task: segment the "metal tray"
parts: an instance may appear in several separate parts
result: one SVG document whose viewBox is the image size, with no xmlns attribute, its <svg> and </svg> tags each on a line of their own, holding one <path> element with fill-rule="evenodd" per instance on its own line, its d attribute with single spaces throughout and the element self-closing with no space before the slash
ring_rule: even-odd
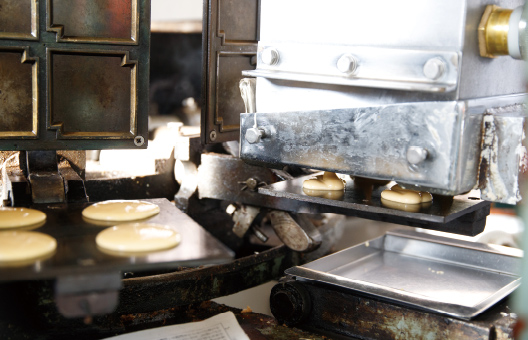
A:
<svg viewBox="0 0 528 340">
<path fill-rule="evenodd" d="M 425 222 L 442 223 L 448 223 L 459 217 L 489 205 L 489 202 L 484 201 L 479 198 L 466 195 L 461 195 L 453 197 L 453 201 L 448 207 L 443 207 L 439 201 L 434 199 L 431 205 L 427 207 L 421 207 L 420 212 L 412 212 L 394 209 L 383 205 L 381 199 L 381 192 L 397 183 L 392 182 L 384 186 L 376 186 L 372 192 L 371 200 L 367 202 L 363 190 L 355 186 L 354 180 L 347 176 L 345 177 L 346 186 L 342 196 L 335 198 L 327 198 L 307 195 L 303 190 L 303 185 L 304 181 L 323 173 L 316 173 L 316 174 L 304 176 L 289 180 L 279 182 L 257 189 L 260 194 L 291 199 L 332 206 L 340 208 L 355 210 L 378 214 L 385 214 L 407 218 L 417 219 Z"/>
<path fill-rule="evenodd" d="M 354 291 L 415 307 L 468 320 L 484 311 L 508 295 L 520 285 L 520 271 L 523 252 L 517 249 L 457 240 L 411 231 L 393 231 L 383 236 L 328 256 L 302 266 L 289 268 L 286 273 L 293 276 L 298 280 L 309 280 L 344 287 Z"/>
<path fill-rule="evenodd" d="M 30 265 L 15 267 L 0 267 L 0 281 L 55 278 L 64 275 L 119 271 L 135 271 L 176 268 L 182 266 L 186 267 L 226 263 L 232 261 L 234 253 L 166 199 L 141 199 L 156 204 L 160 207 L 160 213 L 142 222 L 155 223 L 165 225 L 178 231 L 182 238 L 181 244 L 174 248 L 147 254 L 139 254 L 127 256 L 116 256 L 104 253 L 96 246 L 95 238 L 98 233 L 111 225 L 97 225 L 92 222 L 84 220 L 81 214 L 83 209 L 93 203 L 71 204 L 62 206 L 44 205 L 31 207 L 46 212 L 47 216 L 46 224 L 34 230 L 50 235 L 55 238 L 58 244 L 55 254 L 49 258 L 37 261 Z"/>
</svg>

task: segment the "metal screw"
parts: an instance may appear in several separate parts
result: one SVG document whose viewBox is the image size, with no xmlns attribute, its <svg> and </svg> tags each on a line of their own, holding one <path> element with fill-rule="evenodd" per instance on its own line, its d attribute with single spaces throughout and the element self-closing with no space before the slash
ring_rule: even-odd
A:
<svg viewBox="0 0 528 340">
<path fill-rule="evenodd" d="M 217 134 L 215 130 L 213 130 L 211 131 L 209 136 L 211 141 L 215 141 L 217 137 Z"/>
<path fill-rule="evenodd" d="M 264 129 L 258 128 L 249 128 L 246 132 L 245 137 L 248 142 L 252 144 L 261 142 L 259 141 L 266 136 Z"/>
<path fill-rule="evenodd" d="M 271 47 L 264 49 L 261 54 L 261 58 L 262 62 L 270 66 L 275 65 L 279 62 L 279 52 L 274 48 Z"/>
<path fill-rule="evenodd" d="M 343 73 L 354 73 L 356 70 L 358 66 L 358 62 L 355 56 L 348 54 L 343 54 L 338 60 L 336 66 L 339 71 Z"/>
<path fill-rule="evenodd" d="M 407 151 L 406 157 L 408 162 L 413 165 L 416 165 L 426 160 L 428 156 L 428 152 L 425 148 L 417 146 L 410 146 Z"/>
<path fill-rule="evenodd" d="M 140 136 L 136 136 L 134 139 L 134 144 L 137 146 L 142 146 L 144 143 L 144 137 Z"/>
<path fill-rule="evenodd" d="M 446 65 L 444 61 L 440 58 L 436 57 L 430 59 L 424 64 L 423 69 L 424 76 L 432 80 L 436 80 L 440 78 L 445 73 L 446 69 Z"/>
</svg>

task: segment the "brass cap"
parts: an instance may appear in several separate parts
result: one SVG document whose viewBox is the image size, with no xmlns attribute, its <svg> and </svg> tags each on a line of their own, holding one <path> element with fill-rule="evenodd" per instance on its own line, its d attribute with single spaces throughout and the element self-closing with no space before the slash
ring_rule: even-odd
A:
<svg viewBox="0 0 528 340">
<path fill-rule="evenodd" d="M 511 14 L 513 10 L 501 8 L 495 5 L 488 5 L 485 10 L 478 28 L 479 53 L 482 57 L 493 58 L 504 55 L 508 55 L 508 42 L 509 22 Z"/>
</svg>

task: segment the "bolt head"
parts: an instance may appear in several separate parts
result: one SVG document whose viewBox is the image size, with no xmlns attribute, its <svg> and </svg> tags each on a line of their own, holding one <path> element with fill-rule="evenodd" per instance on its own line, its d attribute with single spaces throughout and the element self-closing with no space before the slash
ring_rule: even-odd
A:
<svg viewBox="0 0 528 340">
<path fill-rule="evenodd" d="M 424 76 L 432 80 L 436 80 L 443 76 L 447 68 L 445 62 L 440 58 L 431 58 L 424 64 L 423 69 Z"/>
<path fill-rule="evenodd" d="M 358 64 L 357 60 L 354 56 L 349 54 L 345 54 L 338 59 L 336 66 L 339 71 L 343 73 L 353 73 L 356 71 Z"/>
<path fill-rule="evenodd" d="M 425 148 L 417 146 L 410 146 L 407 151 L 406 157 L 408 162 L 413 165 L 417 165 L 421 163 L 426 160 L 428 156 L 428 152 Z"/>
<path fill-rule="evenodd" d="M 249 128 L 246 132 L 245 137 L 246 139 L 250 144 L 259 143 L 264 135 L 264 134 L 263 130 L 256 128 Z"/>
<path fill-rule="evenodd" d="M 258 187 L 258 182 L 257 180 L 253 178 L 250 178 L 246 180 L 246 184 L 249 189 L 253 191 Z"/>
<path fill-rule="evenodd" d="M 269 47 L 265 49 L 264 49 L 261 54 L 261 59 L 263 63 L 272 66 L 272 65 L 276 65 L 279 61 L 279 52 L 274 48 Z"/>
</svg>

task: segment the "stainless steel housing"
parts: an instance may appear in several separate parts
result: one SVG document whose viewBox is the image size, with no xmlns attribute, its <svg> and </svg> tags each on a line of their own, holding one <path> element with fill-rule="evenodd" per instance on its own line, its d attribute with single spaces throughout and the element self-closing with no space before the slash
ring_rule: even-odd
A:
<svg viewBox="0 0 528 340">
<path fill-rule="evenodd" d="M 408 0 L 395 3 L 387 0 L 363 1 L 332 0 L 324 5 L 312 0 L 268 1 L 261 2 L 260 33 L 256 70 L 245 71 L 243 75 L 257 77 L 256 96 L 256 114 L 241 114 L 241 158 L 252 163 L 267 163 L 277 166 L 289 164 L 381 179 L 389 179 L 444 195 L 457 195 L 478 187 L 483 147 L 483 117 L 488 114 L 509 125 L 490 132 L 497 135 L 498 162 L 506 161 L 509 166 L 497 166 L 493 174 L 487 167 L 481 175 L 498 177 L 508 187 L 498 195 L 483 189 L 485 199 L 514 203 L 520 198 L 516 185 L 522 151 L 519 147 L 522 139 L 517 132 L 510 136 L 500 131 L 522 130 L 524 95 L 525 90 L 523 80 L 523 62 L 507 57 L 488 59 L 479 56 L 477 28 L 487 3 L 479 0 L 450 0 L 439 3 Z M 248 129 L 261 129 L 267 137 L 252 143 L 244 137 Z M 522 6 L 522 1 L 500 1 L 499 5 L 506 8 Z M 411 154 L 419 148 L 423 160 L 416 164 Z M 481 177 L 481 187 L 485 189 L 490 182 Z M 266 55 L 274 52 L 273 63 Z"/>
</svg>

